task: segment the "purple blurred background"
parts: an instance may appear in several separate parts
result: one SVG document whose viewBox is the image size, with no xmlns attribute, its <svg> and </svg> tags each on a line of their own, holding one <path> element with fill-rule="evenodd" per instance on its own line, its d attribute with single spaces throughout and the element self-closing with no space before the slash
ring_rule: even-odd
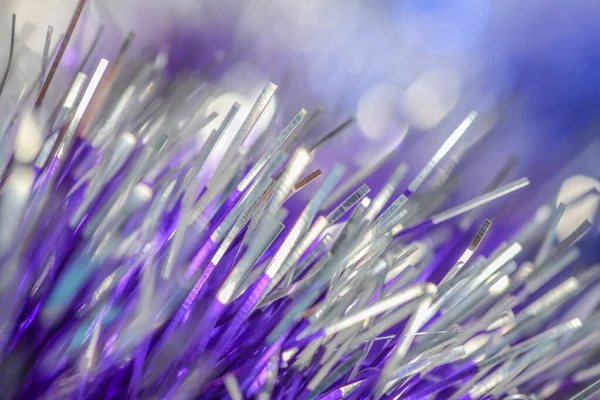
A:
<svg viewBox="0 0 600 400">
<path fill-rule="evenodd" d="M 224 59 L 209 72 L 210 81 L 217 83 L 220 91 L 210 109 L 218 110 L 240 100 L 246 112 L 267 78 L 280 85 L 277 114 L 270 110 L 277 128 L 284 125 L 301 106 L 311 110 L 320 104 L 325 112 L 310 134 L 317 137 L 349 115 L 355 115 L 358 124 L 325 146 L 317 156 L 316 164 L 326 169 L 336 161 L 344 161 L 352 171 L 373 163 L 395 148 L 399 152 L 384 168 L 405 160 L 415 175 L 443 141 L 472 108 L 481 115 L 464 140 L 463 146 L 474 144 L 457 168 L 465 180 L 458 196 L 462 199 L 478 194 L 511 155 L 519 161 L 510 178 L 527 175 L 532 182 L 531 188 L 487 210 L 509 224 L 522 220 L 542 203 L 553 203 L 562 186 L 561 200 L 567 201 L 595 188 L 593 192 L 570 208 L 563 235 L 586 218 L 596 218 L 600 202 L 600 141 L 598 113 L 600 98 L 600 40 L 600 3 L 587 0 L 552 0 L 527 2 L 506 0 L 332 0 L 325 2 L 317 0 L 174 0 L 89 0 L 62 74 L 68 76 L 101 24 L 106 24 L 105 35 L 95 56 L 114 57 L 128 31 L 135 31 L 137 47 L 128 60 L 162 50 L 169 52 L 169 69 L 173 74 L 201 70 L 219 53 Z M 56 35 L 65 29 L 76 0 L 4 0 L 0 6 L 2 30 L 7 33 L 11 12 L 16 12 L 20 23 L 31 22 L 21 60 L 34 59 L 43 47 L 46 24 L 54 25 Z M 17 62 L 14 82 L 28 76 L 26 61 Z M 376 188 L 389 174 L 381 172 L 368 181 Z M 1 36 L 2 58 L 6 58 L 8 35 Z"/>
</svg>

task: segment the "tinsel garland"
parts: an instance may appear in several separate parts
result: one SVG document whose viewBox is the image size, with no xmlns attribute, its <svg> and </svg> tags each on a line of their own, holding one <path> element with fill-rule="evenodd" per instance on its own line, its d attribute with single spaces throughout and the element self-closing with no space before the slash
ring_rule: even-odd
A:
<svg viewBox="0 0 600 400">
<path fill-rule="evenodd" d="M 87 399 L 275 398 L 280 399 L 544 399 L 584 390 L 573 399 L 585 399 L 600 389 L 598 358 L 600 320 L 597 267 L 582 268 L 577 242 L 592 226 L 587 220 L 561 241 L 554 234 L 567 206 L 544 205 L 514 234 L 506 234 L 501 244 L 483 253 L 480 247 L 495 224 L 484 218 L 480 208 L 529 185 L 527 177 L 507 182 L 513 163 L 510 158 L 479 196 L 447 209 L 445 205 L 458 186 L 449 153 L 467 151 L 459 145 L 480 116 L 473 110 L 420 169 L 400 163 L 387 172 L 377 163 L 351 177 L 340 163 L 327 172 L 309 167 L 315 154 L 353 123 L 350 117 L 321 137 L 308 134 L 320 111 L 300 110 L 279 133 L 270 128 L 256 141 L 248 138 L 278 88 L 268 81 L 223 154 L 215 152 L 241 107 L 236 102 L 198 150 L 187 133 L 200 131 L 218 116 L 200 113 L 214 90 L 201 78 L 165 78 L 166 55 L 142 64 L 129 80 L 117 80 L 121 61 L 133 38 L 127 39 L 114 63 L 101 59 L 90 76 L 79 71 L 52 114 L 46 115 L 41 108 L 85 2 L 81 0 L 63 39 L 52 52 L 50 29 L 40 73 L 25 87 L 0 128 L 1 220 L 0 275 L 0 379 L 4 398 Z M 309 185 L 313 194 L 300 211 L 289 206 L 291 197 Z M 374 173 L 386 175 L 386 184 L 375 194 L 363 181 Z M 438 243 L 433 254 L 419 248 L 425 239 Z M 10 61 L 0 91 L 10 76 Z M 29 143 L 41 141 L 40 151 Z"/>
</svg>

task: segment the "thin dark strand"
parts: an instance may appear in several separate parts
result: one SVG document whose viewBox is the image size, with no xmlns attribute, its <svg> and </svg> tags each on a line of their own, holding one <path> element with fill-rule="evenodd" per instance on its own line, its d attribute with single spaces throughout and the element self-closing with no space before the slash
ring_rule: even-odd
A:
<svg viewBox="0 0 600 400">
<path fill-rule="evenodd" d="M 136 34 L 132 32 L 128 32 L 127 36 L 122 45 L 115 63 L 112 68 L 117 68 L 117 67 L 120 63 L 124 57 L 130 47 L 131 44 L 135 38 Z"/>
<path fill-rule="evenodd" d="M 11 34 L 10 43 L 9 56 L 7 64 L 2 80 L 0 84 L 0 96 L 2 93 L 5 85 L 9 74 L 12 62 L 13 57 L 15 40 L 16 20 L 16 15 L 12 13 L 12 21 Z"/>
<path fill-rule="evenodd" d="M 65 99 L 68 91 L 71 86 L 70 84 L 69 86 L 61 98 L 61 101 L 59 101 L 54 110 L 52 114 L 53 118 L 50 118 L 50 121 L 53 121 L 60 110 Z M 50 57 L 50 59 L 54 59 L 57 56 L 60 46 L 64 39 L 65 35 L 61 34 L 54 48 Z M 71 83 L 72 84 L 73 80 Z"/>
<path fill-rule="evenodd" d="M 317 106 L 313 111 L 308 117 L 306 121 L 303 125 L 302 127 L 302 131 L 303 133 L 307 133 L 312 128 L 314 124 L 322 114 L 323 110 L 321 106 Z"/>
<path fill-rule="evenodd" d="M 79 0 L 71 19 L 63 40 L 60 45 L 59 49 L 46 78 L 45 79 L 35 104 L 36 107 L 40 107 L 46 95 L 53 78 L 63 57 L 70 40 L 73 34 L 86 2 L 86 0 Z"/>
<path fill-rule="evenodd" d="M 59 37 L 59 38 L 52 51 L 52 53 L 49 59 L 53 59 L 57 56 L 59 48 L 65 37 L 64 33 L 62 33 Z"/>
<path fill-rule="evenodd" d="M 47 31 L 44 48 L 42 56 L 42 61 L 40 77 L 40 84 L 42 84 L 46 74 L 47 64 L 48 66 L 50 48 L 53 34 L 53 27 L 48 25 Z"/>
<path fill-rule="evenodd" d="M 338 126 L 331 131 L 325 135 L 309 148 L 310 151 L 313 151 L 317 149 L 327 142 L 331 140 L 344 130 L 349 126 L 355 122 L 355 118 L 356 117 L 352 116 L 348 118 Z"/>
<path fill-rule="evenodd" d="M 309 115 L 302 124 L 297 131 L 293 135 L 290 139 L 285 147 L 286 150 L 293 149 L 299 140 L 310 131 L 314 124 L 318 119 L 321 115 L 323 111 L 321 107 L 317 106 Z"/>
<path fill-rule="evenodd" d="M 77 72 L 82 72 L 91 57 L 101 38 L 104 30 L 105 25 L 101 25 L 97 30 L 95 34 L 94 38 L 85 55 L 77 68 Z M 60 99 L 62 100 L 58 102 L 52 114 L 54 118 L 51 118 L 51 121 L 54 121 L 61 109 L 64 101 L 68 93 L 69 87 L 67 89 Z"/>
<path fill-rule="evenodd" d="M 519 161 L 518 157 L 514 156 L 509 157 L 509 158 L 487 187 L 485 188 L 484 192 L 490 191 L 498 187 L 508 176 L 512 171 Z"/>
<path fill-rule="evenodd" d="M 88 109 L 81 122 L 78 134 L 82 135 L 87 132 L 95 120 L 98 114 L 103 108 L 118 72 L 120 64 L 122 61 L 135 36 L 132 32 L 129 32 L 121 47 L 116 60 L 110 67 L 90 104 Z"/>
<path fill-rule="evenodd" d="M 99 42 L 104 30 L 104 25 L 101 25 L 96 32 L 96 33 L 93 40 L 84 57 L 78 67 L 77 71 L 80 72 L 84 69 L 92 55 L 96 47 Z"/>
<path fill-rule="evenodd" d="M 22 97 L 23 101 L 30 98 L 33 94 L 38 88 L 40 86 L 31 84 Z M 65 35 L 61 35 L 58 40 L 52 51 L 51 55 L 48 55 L 47 62 L 51 59 L 55 58 L 60 43 Z M 45 74 L 45 71 L 40 70 L 40 73 L 36 77 L 36 79 L 41 87 L 43 83 L 43 79 Z M 47 63 L 46 63 L 45 67 L 47 67 Z M 44 68 L 44 65 L 41 66 Z"/>
</svg>

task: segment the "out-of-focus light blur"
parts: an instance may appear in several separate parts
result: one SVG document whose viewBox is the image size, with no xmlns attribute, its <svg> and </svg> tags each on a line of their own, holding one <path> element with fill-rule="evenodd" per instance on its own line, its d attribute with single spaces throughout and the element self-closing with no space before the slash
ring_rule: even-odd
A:
<svg viewBox="0 0 600 400">
<path fill-rule="evenodd" d="M 592 223 L 596 221 L 600 208 L 600 181 L 587 176 L 577 175 L 569 178 L 565 180 L 560 189 L 557 200 L 557 204 L 562 203 L 566 204 L 567 208 L 563 217 L 557 227 L 557 235 L 560 241 L 570 234 L 570 233 L 586 220 Z"/>
<path fill-rule="evenodd" d="M 447 116 L 456 106 L 459 102 L 461 89 L 461 76 L 450 70 L 430 70 L 420 76 L 407 88 L 402 97 L 402 111 L 411 125 L 423 130 L 431 129 L 437 126 L 443 118 Z"/>
</svg>

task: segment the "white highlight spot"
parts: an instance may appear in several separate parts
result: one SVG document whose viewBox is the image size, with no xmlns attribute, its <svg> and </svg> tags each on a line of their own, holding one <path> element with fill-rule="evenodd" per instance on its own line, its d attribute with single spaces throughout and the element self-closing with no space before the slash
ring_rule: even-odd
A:
<svg viewBox="0 0 600 400">
<path fill-rule="evenodd" d="M 420 129 L 425 130 L 430 129 L 438 125 L 440 121 L 454 109 L 460 99 L 462 83 L 462 79 L 460 75 L 453 70 L 430 70 L 419 77 L 405 92 L 402 97 L 402 110 L 404 115 L 408 120 L 410 124 Z"/>
<path fill-rule="evenodd" d="M 501 278 L 489 288 L 489 293 L 493 295 L 497 295 L 502 293 L 509 287 L 510 283 L 510 278 L 506 275 Z"/>
<path fill-rule="evenodd" d="M 22 215 L 28 202 L 31 189 L 35 177 L 33 172 L 30 168 L 22 167 L 17 167 L 7 178 L 2 189 L 2 194 L 0 197 L 0 222 L 0 256 L 7 254 L 11 249 L 18 238 L 17 233 L 18 228 L 21 222 Z"/>
<path fill-rule="evenodd" d="M 379 140 L 385 137 L 389 129 L 392 128 L 394 117 L 396 110 L 396 103 L 397 93 L 395 87 L 386 83 L 380 83 L 366 91 L 362 96 L 359 102 L 357 112 L 357 121 L 360 128 L 366 137 L 373 140 Z"/>
<path fill-rule="evenodd" d="M 21 120 L 15 141 L 15 145 L 14 156 L 17 161 L 23 163 L 28 163 L 34 160 L 38 154 L 42 146 L 42 135 L 38 125 L 32 116 L 28 114 Z"/>
<path fill-rule="evenodd" d="M 566 210 L 557 227 L 556 231 L 558 240 L 562 240 L 575 230 L 580 224 L 587 220 L 593 223 L 600 206 L 600 182 L 590 177 L 581 175 L 576 175 L 565 180 L 562 186 L 557 197 L 557 204 L 562 203 L 567 204 Z"/>
</svg>

